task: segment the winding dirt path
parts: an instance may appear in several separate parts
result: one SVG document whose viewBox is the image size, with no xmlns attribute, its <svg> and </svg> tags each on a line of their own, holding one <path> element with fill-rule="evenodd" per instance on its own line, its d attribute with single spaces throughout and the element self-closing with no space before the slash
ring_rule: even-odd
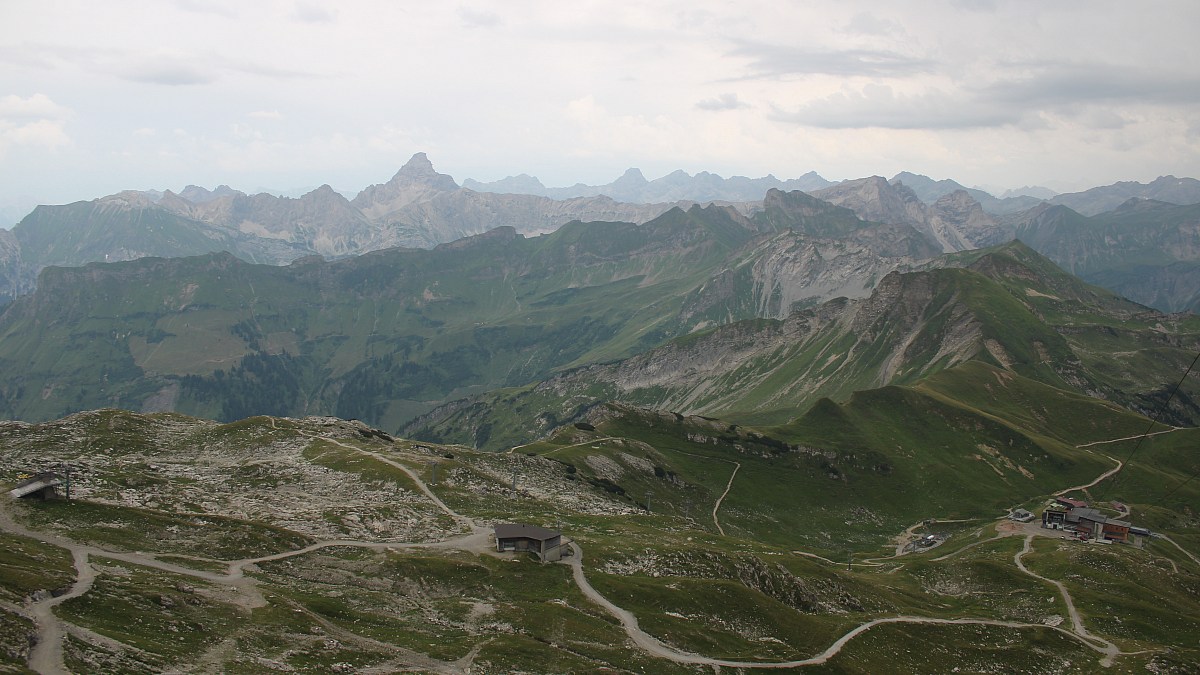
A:
<svg viewBox="0 0 1200 675">
<path fill-rule="evenodd" d="M 1148 437 L 1184 430 L 1180 427 L 1173 427 L 1168 429 L 1156 432 L 1145 434 L 1139 434 L 1134 436 L 1115 439 L 1096 441 L 1075 446 L 1077 448 L 1088 448 L 1096 445 L 1111 444 L 1140 438 L 1144 436 Z"/>
<path fill-rule="evenodd" d="M 77 577 L 70 590 L 63 595 L 48 598 L 29 604 L 28 611 L 39 629 L 38 639 L 32 648 L 28 660 L 29 668 L 39 673 L 67 673 L 62 649 L 64 633 L 66 629 L 65 624 L 54 615 L 53 608 L 62 603 L 82 595 L 91 589 L 97 575 L 96 571 L 88 562 L 88 552 L 81 550 L 72 550 Z"/>
<path fill-rule="evenodd" d="M 1100 455 L 1112 461 L 1116 462 L 1117 466 L 1107 471 L 1089 483 L 1077 486 L 1066 488 L 1055 493 L 1061 495 L 1074 491 L 1081 491 L 1093 487 L 1104 480 L 1119 472 L 1123 467 L 1123 462 L 1108 455 Z"/>
<path fill-rule="evenodd" d="M 1200 558 L 1180 545 L 1168 536 L 1164 535 L 1158 535 L 1158 537 L 1168 542 L 1177 548 L 1189 558 L 1198 565 L 1200 565 Z M 1172 563 L 1174 565 L 1173 560 Z"/>
<path fill-rule="evenodd" d="M 89 591 L 98 573 L 89 560 L 94 555 L 231 586 L 240 592 L 243 606 L 252 607 L 266 604 L 254 580 L 244 575 L 247 566 L 302 555 L 327 547 L 355 547 L 375 549 L 458 548 L 482 552 L 488 549 L 488 529 L 447 506 L 412 469 L 381 454 L 295 428 L 297 433 L 367 455 L 404 472 L 428 499 L 469 532 L 442 541 L 430 543 L 396 543 L 349 540 L 322 540 L 300 549 L 233 561 L 224 574 L 197 570 L 165 562 L 150 554 L 108 551 L 92 546 L 82 545 L 53 534 L 33 532 L 15 522 L 0 503 L 0 528 L 66 549 L 72 553 L 77 578 L 68 593 L 29 603 L 25 609 L 38 625 L 38 639 L 29 659 L 29 666 L 40 673 L 66 673 L 61 647 L 66 624 L 52 613 L 55 606 Z M 585 596 L 617 619 L 633 645 L 649 654 L 678 663 L 735 668 L 785 669 L 824 664 L 856 637 L 877 626 L 895 623 L 942 625 L 949 624 L 994 626 L 1018 629 L 1054 630 L 1074 639 L 1102 655 L 1101 664 L 1108 668 L 1121 652 L 1116 645 L 1087 631 L 1066 587 L 1060 582 L 1043 577 L 1025 567 L 1021 558 L 1031 550 L 1033 535 L 1027 535 L 1022 550 L 1013 556 L 1015 565 L 1027 575 L 1055 586 L 1063 597 L 1072 621 L 1072 630 L 1036 624 L 986 619 L 959 618 L 949 619 L 909 616 L 886 617 L 872 620 L 853 628 L 815 657 L 783 662 L 755 662 L 712 658 L 679 650 L 644 632 L 631 612 L 614 604 L 591 586 L 582 568 L 583 550 L 577 542 L 568 543 L 574 555 L 561 561 L 571 567 L 574 581 Z M 438 672 L 462 672 L 471 663 L 482 644 L 456 663 L 425 661 L 422 665 Z M 736 464 L 723 493 L 713 506 L 712 516 L 719 533 L 725 534 L 718 517 L 719 508 L 729 492 L 742 464 L 731 460 L 695 455 Z M 1123 463 L 1108 457 L 1118 465 L 1090 483 L 1062 491 L 1087 489 L 1119 471 Z M 983 543 L 1011 534 L 978 542 L 933 560 L 942 560 Z M 1199 564 L 1197 557 L 1167 537 L 1163 537 Z M 795 553 L 834 562 L 816 555 L 799 551 Z M 576 446 L 612 439 L 592 439 Z"/>
<path fill-rule="evenodd" d="M 720 507 L 730 491 L 734 480 L 741 467 L 741 463 L 733 460 L 688 452 L 676 449 L 671 449 L 670 452 L 676 453 L 698 458 L 722 462 L 734 465 L 734 468 L 728 480 L 724 491 L 715 502 L 712 511 L 712 516 L 715 527 L 722 536 L 726 535 L 719 521 L 718 514 Z M 656 448 L 649 446 L 656 452 L 662 453 Z"/>
<path fill-rule="evenodd" d="M 712 510 L 712 516 L 714 524 L 721 535 L 726 535 L 718 519 L 718 512 L 724 500 L 727 496 L 730 490 L 738 472 L 741 467 L 741 463 L 734 461 L 735 466 L 733 471 L 722 494 L 716 501 Z"/>
<path fill-rule="evenodd" d="M 985 625 L 1021 629 L 1055 630 L 1081 642 L 1089 648 L 1109 656 L 1108 652 L 1080 635 L 1059 628 L 1036 624 L 997 620 L 960 618 L 956 619 L 944 619 L 910 616 L 885 617 L 866 622 L 847 632 L 821 653 L 808 659 L 779 662 L 742 661 L 712 658 L 680 650 L 670 646 L 641 629 L 635 616 L 630 612 L 614 604 L 591 586 L 582 568 L 583 550 L 576 542 L 572 542 L 573 555 L 561 562 L 571 567 L 573 578 L 585 597 L 602 607 L 619 621 L 630 640 L 640 649 L 654 656 L 672 661 L 676 663 L 735 668 L 787 669 L 823 664 L 836 655 L 855 637 L 877 626 L 891 623 Z"/>
<path fill-rule="evenodd" d="M 1014 562 L 1021 571 L 1030 576 L 1055 586 L 1059 591 L 1067 607 L 1072 624 L 1072 632 L 1094 649 L 1104 654 L 1101 663 L 1104 667 L 1110 667 L 1117 655 L 1121 654 L 1120 649 L 1111 642 L 1088 632 L 1075 605 L 1069 592 L 1063 583 L 1042 576 L 1030 570 L 1024 565 L 1022 558 L 1031 551 L 1034 535 L 1027 535 L 1024 540 L 1024 544 L 1021 550 L 1013 556 Z"/>
<path fill-rule="evenodd" d="M 456 522 L 467 527 L 468 533 L 440 541 L 428 543 L 378 542 L 352 540 L 321 540 L 299 549 L 228 562 L 226 573 L 199 570 L 159 560 L 156 554 L 116 551 L 78 543 L 56 534 L 32 531 L 16 522 L 7 511 L 7 502 L 0 499 L 0 529 L 65 549 L 73 555 L 76 578 L 69 591 L 59 596 L 49 596 L 28 603 L 23 611 L 35 622 L 38 632 L 28 660 L 29 667 L 39 673 L 58 675 L 68 673 L 63 656 L 63 639 L 68 625 L 54 614 L 53 607 L 89 592 L 98 574 L 91 561 L 92 557 L 105 558 L 223 585 L 237 591 L 238 597 L 235 604 L 248 609 L 265 606 L 266 602 L 254 579 L 245 576 L 246 567 L 260 563 L 277 561 L 331 547 L 350 547 L 386 550 L 434 548 L 441 549 L 460 549 L 480 553 L 490 551 L 489 530 L 453 510 L 434 494 L 419 476 L 408 467 L 377 453 L 353 446 L 331 438 L 296 430 L 301 435 L 325 441 L 369 456 L 404 472 L 424 495 Z M 421 664 L 438 672 L 463 672 L 475 656 L 470 653 L 462 663 L 449 664 L 429 659 Z M 278 429 L 273 418 L 272 427 Z"/>
</svg>

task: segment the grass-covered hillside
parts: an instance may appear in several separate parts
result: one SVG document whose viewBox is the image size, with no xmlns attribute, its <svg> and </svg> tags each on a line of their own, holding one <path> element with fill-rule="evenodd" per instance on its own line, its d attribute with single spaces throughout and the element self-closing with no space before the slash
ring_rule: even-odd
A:
<svg viewBox="0 0 1200 675">
<path fill-rule="evenodd" d="M 724 207 L 675 209 L 646 224 L 575 222 L 544 236 L 525 238 L 509 227 L 428 250 L 393 249 L 330 263 L 308 257 L 285 267 L 250 264 L 223 253 L 176 259 L 146 258 L 129 262 L 44 270 L 36 293 L 9 304 L 0 315 L 0 416 L 28 420 L 52 419 L 73 411 L 113 405 L 135 410 L 173 410 L 230 422 L 254 414 L 330 414 L 366 420 L 390 430 L 445 401 L 491 389 L 535 382 L 565 367 L 628 357 L 701 327 L 757 316 L 785 316 L 794 308 L 844 292 L 861 294 L 881 275 L 924 251 L 912 229 L 870 225 L 841 210 L 781 199 L 768 216 L 751 221 Z M 838 240 L 814 239 L 807 230 L 837 234 Z M 811 284 L 835 272 L 841 276 L 828 284 Z M 843 267 L 863 272 L 846 276 Z"/>
<path fill-rule="evenodd" d="M 101 410 L 42 424 L 0 423 L 0 483 L 61 464 L 72 465 L 72 500 L 16 501 L 0 494 L 0 665 L 9 670 L 244 672 L 416 671 L 453 673 L 632 672 L 698 673 L 775 663 L 817 672 L 1185 672 L 1200 665 L 1198 524 L 1192 430 L 1155 435 L 1131 458 L 1122 438 L 1139 434 L 1148 421 L 1104 402 L 1064 393 L 993 367 L 967 363 L 910 388 L 893 386 L 860 394 L 841 406 L 827 400 L 790 425 L 768 429 L 609 404 L 532 445 L 497 453 L 397 439 L 355 421 L 256 417 L 224 425 L 176 415 Z M 1124 499 L 1132 519 L 1168 536 L 1109 546 L 1064 541 L 1054 532 L 1014 525 L 1002 517 L 1011 506 L 1037 507 L 1067 487 L 1084 499 Z M 496 553 L 489 526 L 509 521 L 555 528 L 575 544 L 563 564 L 541 563 L 531 554 Z M 954 400 L 969 375 L 993 378 L 993 387 Z M 1117 464 L 1109 455 L 1126 460 L 1126 471 L 1083 489 Z M 934 534 L 936 547 L 913 550 L 904 543 Z"/>
<path fill-rule="evenodd" d="M 409 424 L 405 433 L 418 437 L 495 448 L 530 440 L 550 427 L 577 419 L 597 402 L 613 400 L 688 414 L 702 414 L 755 424 L 780 424 L 799 417 L 825 397 L 843 403 L 859 392 L 892 384 L 915 385 L 947 369 L 976 362 L 1072 394 L 1096 397 L 1177 424 L 1193 424 L 1198 418 L 1196 376 L 1185 379 L 1178 394 L 1170 395 L 1200 348 L 1200 319 L 1190 315 L 1163 315 L 1081 282 L 1018 242 L 983 251 L 950 256 L 929 270 L 889 274 L 868 298 L 856 301 L 836 300 L 777 320 L 763 319 L 739 322 L 677 338 L 657 348 L 622 361 L 577 368 L 534 385 L 491 392 L 449 405 Z M 962 371 L 970 388 L 987 389 L 996 378 L 975 369 Z"/>
</svg>

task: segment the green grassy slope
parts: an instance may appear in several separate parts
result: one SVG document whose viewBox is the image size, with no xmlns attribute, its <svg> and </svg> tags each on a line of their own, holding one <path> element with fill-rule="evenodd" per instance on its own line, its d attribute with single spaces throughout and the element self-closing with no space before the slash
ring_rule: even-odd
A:
<svg viewBox="0 0 1200 675">
<path fill-rule="evenodd" d="M 65 665 L 75 671 L 216 670 L 223 671 L 466 668 L 484 672 L 635 671 L 694 673 L 712 669 L 671 663 L 636 648 L 609 614 L 582 595 L 566 567 L 464 546 L 428 546 L 462 534 L 392 461 L 419 475 L 448 506 L 480 523 L 527 522 L 560 528 L 583 547 L 586 578 L 608 599 L 633 613 L 645 631 L 674 648 L 704 656 L 769 661 L 812 657 L 867 620 L 899 616 L 1013 621 L 1027 626 L 885 624 L 859 635 L 817 672 L 947 672 L 951 670 L 1096 672 L 1100 655 L 1044 623 L 1062 622 L 1068 611 L 1056 589 L 1019 571 L 1013 561 L 1023 537 L 995 538 L 999 506 L 1040 500 L 1071 484 L 1089 481 L 1112 464 L 1090 448 L 1072 449 L 1072 443 L 1106 441 L 1143 421 L 1103 402 L 1071 396 L 992 367 L 970 364 L 947 370 L 916 388 L 890 387 L 858 395 L 842 406 L 825 401 L 793 425 L 765 430 L 611 404 L 594 409 L 590 420 L 510 454 L 391 440 L 366 426 L 328 418 L 252 419 L 223 426 L 179 416 L 99 411 L 41 425 L 0 424 L 0 457 L 12 468 L 69 460 L 81 467 L 76 502 L 5 504 L 5 513 L 47 535 L 35 539 L 6 535 L 0 601 L 15 604 L 35 590 L 64 587 L 74 575 L 61 541 L 79 538 L 97 547 L 87 563 L 98 575 L 90 591 L 55 608 L 58 617 L 83 629 L 65 642 Z M 1194 595 L 1200 567 L 1164 542 L 1104 547 L 1048 539 L 1036 541 L 1024 562 L 1038 573 L 1067 584 L 1089 630 L 1134 654 L 1117 656 L 1112 672 L 1195 667 Z M 1183 480 L 1192 466 L 1184 451 L 1192 432 L 1169 432 L 1138 452 L 1162 479 Z M 248 566 L 246 584 L 197 575 L 223 573 L 233 558 L 291 551 L 330 534 L 376 547 L 333 546 Z M 0 664 L 23 668 L 31 626 L 6 605 L 0 616 Z M 947 537 L 936 549 L 895 558 L 891 538 L 908 526 Z M 997 384 L 957 403 L 948 397 L 975 369 Z M 271 510 L 257 510 L 259 501 L 302 486 L 306 496 Z M 1161 530 L 1196 551 L 1184 521 L 1161 522 Z M 150 552 L 178 567 L 163 571 L 137 562 Z M 981 410 L 1007 391 L 1024 403 Z M 1143 484 L 1129 481 L 1135 517 Z M 1091 418 L 1056 426 L 1047 420 L 1064 416 Z M 327 514 L 296 520 L 296 509 Z"/>
<path fill-rule="evenodd" d="M 795 314 L 783 321 L 746 321 L 681 337 L 653 350 L 618 363 L 581 368 L 532 387 L 493 392 L 450 406 L 408 426 L 407 434 L 495 449 L 527 441 L 557 423 L 573 420 L 597 402 L 614 399 L 651 408 L 706 414 L 758 425 L 780 424 L 798 416 L 823 397 L 846 402 L 854 393 L 888 384 L 915 384 L 955 366 L 977 362 L 1073 395 L 1100 396 L 1133 411 L 1149 415 L 1163 403 L 1200 346 L 1200 318 L 1159 314 L 1072 278 L 1019 242 L 986 251 L 949 257 L 946 268 L 886 276 L 869 299 L 855 302 L 836 301 Z M 1195 379 L 1188 379 L 1163 416 L 1172 423 L 1190 423 L 1200 418 L 1193 396 L 1200 394 Z M 977 369 L 959 372 L 969 381 L 955 387 L 956 396 L 974 387 L 989 388 L 997 377 Z"/>
<path fill-rule="evenodd" d="M 306 261 L 282 268 L 246 264 L 226 254 L 186 259 L 154 259 L 78 269 L 51 268 L 44 273 L 38 293 L 9 306 L 0 322 L 0 360 L 6 375 L 0 385 L 0 414 L 29 419 L 52 418 L 72 410 L 111 405 L 138 407 L 155 392 L 181 410 L 231 420 L 257 412 L 283 413 L 322 410 L 392 426 L 442 400 L 490 387 L 527 382 L 574 363 L 628 356 L 686 330 L 676 299 L 703 282 L 730 252 L 757 234 L 723 209 L 695 209 L 687 213 L 676 210 L 647 225 L 574 223 L 544 237 L 524 239 L 505 229 L 429 251 L 388 251 L 330 264 Z M 268 398 L 275 407 L 253 407 Z"/>
</svg>

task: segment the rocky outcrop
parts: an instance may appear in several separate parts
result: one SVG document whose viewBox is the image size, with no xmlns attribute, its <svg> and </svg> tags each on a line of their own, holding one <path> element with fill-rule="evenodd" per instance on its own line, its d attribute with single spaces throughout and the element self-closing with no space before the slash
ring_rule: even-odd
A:
<svg viewBox="0 0 1200 675">
<path fill-rule="evenodd" d="M 379 219 L 409 204 L 426 200 L 439 193 L 457 190 L 459 187 L 452 177 L 437 172 L 424 152 L 414 154 L 406 164 L 386 183 L 367 187 L 358 194 L 351 203 L 367 217 L 371 219 Z"/>
<path fill-rule="evenodd" d="M 959 190 L 943 196 L 931 205 L 926 204 L 911 190 L 899 182 L 890 182 L 878 176 L 841 183 L 813 193 L 817 198 L 851 209 L 861 219 L 877 222 L 908 225 L 938 245 L 942 252 L 962 251 L 1004 242 L 1011 238 L 1011 230 L 1003 228 L 993 217 L 984 212 L 979 203 L 966 190 Z"/>
</svg>

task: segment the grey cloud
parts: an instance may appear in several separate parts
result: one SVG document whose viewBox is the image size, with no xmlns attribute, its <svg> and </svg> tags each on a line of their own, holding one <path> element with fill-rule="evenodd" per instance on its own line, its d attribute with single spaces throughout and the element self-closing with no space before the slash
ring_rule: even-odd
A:
<svg viewBox="0 0 1200 675">
<path fill-rule="evenodd" d="M 237 14 L 232 8 L 221 3 L 207 2 L 200 0 L 175 0 L 174 4 L 181 9 L 195 13 L 208 14 L 212 14 L 229 18 L 236 18 Z"/>
<path fill-rule="evenodd" d="M 698 109 L 712 111 L 724 111 L 750 107 L 749 105 L 741 101 L 736 93 L 724 93 L 714 98 L 701 100 L 695 104 Z"/>
<path fill-rule="evenodd" d="M 267 78 L 282 80 L 306 79 L 319 78 L 319 74 L 273 67 L 254 63 L 243 62 L 222 64 L 221 67 L 227 70 Z"/>
<path fill-rule="evenodd" d="M 459 7 L 458 14 L 463 23 L 468 27 L 489 28 L 498 26 L 503 23 L 501 16 L 493 12 L 465 7 Z"/>
<path fill-rule="evenodd" d="M 1000 80 L 979 88 L 979 96 L 1003 104 L 1045 107 L 1078 104 L 1082 102 L 1102 102 L 1125 101 L 1149 103 L 1200 103 L 1200 79 L 1191 73 L 1175 74 L 1159 70 L 1148 70 L 1108 64 L 1048 64 L 1039 68 L 1030 76 Z"/>
<path fill-rule="evenodd" d="M 930 72 L 936 69 L 936 63 L 927 59 L 915 58 L 892 51 L 859 49 L 835 51 L 813 51 L 800 48 L 743 41 L 739 43 L 729 55 L 749 59 L 749 77 L 776 77 L 788 75 L 822 74 L 848 77 L 855 76 L 903 76 Z"/>
<path fill-rule="evenodd" d="M 846 27 L 845 32 L 864 35 L 885 36 L 896 36 L 905 34 L 903 27 L 896 23 L 888 20 L 882 19 L 875 15 L 863 12 L 854 16 Z"/>
<path fill-rule="evenodd" d="M 951 0 L 951 5 L 960 9 L 968 11 L 981 12 L 987 12 L 994 13 L 998 7 L 996 0 Z"/>
<path fill-rule="evenodd" d="M 1042 127 L 1049 115 L 1074 119 L 1092 129 L 1117 129 L 1127 126 L 1132 120 L 1113 109 L 1113 105 L 1200 105 L 1200 77 L 1101 64 L 1040 64 L 1005 64 L 1007 72 L 1026 70 L 1029 74 L 958 86 L 950 90 L 933 90 L 918 94 L 897 94 L 889 86 L 869 85 L 857 92 L 839 93 L 791 110 L 776 109 L 773 119 L 821 128 L 962 129 L 1013 125 L 1023 128 Z"/>
<path fill-rule="evenodd" d="M 294 7 L 292 14 L 292 18 L 299 21 L 309 23 L 329 23 L 336 20 L 336 14 L 327 9 L 317 2 L 297 2 Z"/>
<path fill-rule="evenodd" d="M 189 64 L 164 64 L 146 64 L 131 68 L 119 74 L 125 79 L 138 82 L 171 86 L 183 86 L 207 84 L 213 82 L 217 78 Z"/>
<path fill-rule="evenodd" d="M 979 102 L 965 101 L 940 91 L 934 91 L 918 95 L 895 95 L 890 87 L 869 84 L 862 92 L 837 94 L 817 101 L 793 111 L 776 110 L 772 117 L 777 120 L 821 128 L 842 129 L 877 127 L 896 129 L 920 129 L 924 128 L 961 129 L 996 126 L 1026 122 L 1024 113 L 1011 108 L 1000 108 Z"/>
</svg>

